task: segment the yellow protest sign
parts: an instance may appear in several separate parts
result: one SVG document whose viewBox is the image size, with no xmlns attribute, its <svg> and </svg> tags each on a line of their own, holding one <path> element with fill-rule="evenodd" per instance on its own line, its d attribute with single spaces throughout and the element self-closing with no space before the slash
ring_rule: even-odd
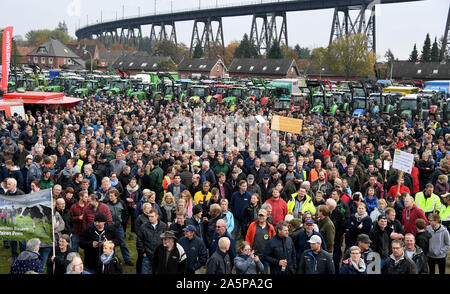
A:
<svg viewBox="0 0 450 294">
<path fill-rule="evenodd" d="M 300 119 L 297 119 L 286 117 L 279 116 L 275 115 L 274 117 L 273 115 L 271 127 L 272 129 L 287 132 L 299 134 L 301 134 L 302 128 L 302 122 L 304 122 Z"/>
</svg>

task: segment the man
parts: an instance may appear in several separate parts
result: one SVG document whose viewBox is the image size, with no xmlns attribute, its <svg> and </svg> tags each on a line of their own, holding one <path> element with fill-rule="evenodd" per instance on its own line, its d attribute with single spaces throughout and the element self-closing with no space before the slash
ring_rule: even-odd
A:
<svg viewBox="0 0 450 294">
<path fill-rule="evenodd" d="M 230 257 L 231 262 L 232 266 L 234 263 L 234 259 L 236 256 L 236 241 L 232 236 L 227 230 L 227 223 L 225 219 L 219 219 L 216 223 L 216 229 L 212 238 L 212 241 L 210 247 L 210 252 L 214 252 L 217 250 L 218 242 L 221 238 L 227 237 L 230 241 L 230 247 L 228 253 Z"/>
<path fill-rule="evenodd" d="M 40 181 L 42 174 L 42 170 L 44 163 L 43 157 L 39 155 L 35 155 L 33 159 L 33 162 L 30 167 L 27 173 L 26 184 L 26 188 L 29 189 L 32 181 Z"/>
<path fill-rule="evenodd" d="M 5 194 L 5 195 L 10 196 L 14 196 L 25 195 L 25 193 L 17 187 L 17 183 L 16 179 L 12 178 L 7 178 L 6 182 L 7 184 L 7 190 Z"/>
<path fill-rule="evenodd" d="M 408 258 L 410 258 L 416 265 L 418 275 L 419 274 L 427 274 L 429 273 L 427 261 L 427 258 L 421 248 L 415 244 L 415 238 L 413 234 L 409 233 L 408 232 L 405 236 L 405 252 Z"/>
<path fill-rule="evenodd" d="M 261 183 L 264 176 L 267 172 L 266 168 L 262 167 L 261 164 L 261 159 L 259 158 L 255 158 L 254 165 L 254 166 L 249 169 L 249 174 L 250 174 L 254 175 L 255 179 L 255 183 L 259 184 Z"/>
<path fill-rule="evenodd" d="M 183 209 L 183 211 L 180 211 L 176 212 L 176 221 L 170 224 L 172 225 L 169 226 L 169 230 L 173 231 L 177 239 L 179 239 L 184 236 L 184 231 L 183 231 L 186 226 L 186 213 Z"/>
<path fill-rule="evenodd" d="M 342 248 L 341 250 L 344 235 L 346 230 L 346 224 L 344 214 L 338 209 L 336 209 L 337 205 L 335 200 L 332 197 L 326 200 L 326 205 L 330 213 L 329 216 L 334 225 L 335 229 L 334 245 L 333 252 L 333 260 L 335 264 L 335 272 L 339 272 L 339 264 L 341 259 L 342 253 Z"/>
<path fill-rule="evenodd" d="M 33 271 L 40 274 L 43 274 L 42 259 L 39 253 L 40 245 L 41 244 L 40 239 L 34 238 L 29 240 L 28 239 L 26 246 L 26 250 L 20 253 L 20 254 L 14 262 L 10 270 L 10 274 L 14 275 L 19 273 L 20 275 L 24 274 L 28 271 Z"/>
<path fill-rule="evenodd" d="M 193 207 L 192 212 L 192 217 L 187 220 L 186 223 L 187 225 L 191 225 L 195 227 L 196 229 L 196 236 L 197 236 L 206 244 L 205 239 L 206 241 L 205 232 L 203 218 L 202 219 L 203 210 L 201 205 L 198 204 Z"/>
<path fill-rule="evenodd" d="M 265 203 L 270 204 L 272 211 L 271 215 L 273 218 L 273 225 L 277 225 L 279 221 L 284 221 L 285 216 L 288 214 L 288 208 L 287 204 L 280 196 L 280 192 L 278 189 L 274 188 L 272 192 L 272 197 L 268 199 Z"/>
<path fill-rule="evenodd" d="M 247 190 L 251 195 L 256 194 L 261 195 L 261 189 L 259 185 L 255 183 L 255 179 L 253 174 L 249 174 L 247 177 L 247 179 L 248 185 Z"/>
<path fill-rule="evenodd" d="M 174 182 L 168 186 L 167 191 L 173 194 L 176 203 L 180 199 L 180 195 L 186 188 L 181 182 L 181 178 L 180 174 L 175 174 L 174 178 Z"/>
<path fill-rule="evenodd" d="M 316 159 L 314 162 L 314 168 L 310 171 L 308 181 L 311 183 L 319 179 L 319 173 L 324 171 L 325 179 L 327 179 L 327 174 L 326 170 L 322 168 L 322 162 L 320 159 Z"/>
<path fill-rule="evenodd" d="M 112 218 L 111 213 L 108 206 L 105 203 L 99 202 L 97 195 L 93 194 L 91 194 L 88 199 L 89 205 L 88 205 L 84 208 L 83 215 L 83 229 L 85 229 L 89 227 L 94 221 L 95 216 L 100 213 L 104 214 L 106 218 L 106 220 L 111 226 L 112 222 Z"/>
<path fill-rule="evenodd" d="M 239 238 L 239 234 L 240 232 L 244 233 L 245 231 L 243 219 L 243 212 L 245 207 L 250 203 L 251 195 L 247 190 L 247 183 L 244 179 L 239 182 L 239 191 L 233 193 L 230 204 L 230 208 L 233 214 L 235 226 L 234 237 L 237 241 Z M 242 237 L 245 238 L 245 236 Z"/>
<path fill-rule="evenodd" d="M 288 211 L 293 214 L 294 218 L 298 218 L 302 219 L 303 214 L 309 210 L 312 214 L 316 214 L 316 209 L 312 200 L 310 196 L 306 194 L 306 189 L 302 186 L 301 186 L 298 191 L 298 192 L 291 195 L 291 199 L 287 202 Z"/>
<path fill-rule="evenodd" d="M 152 262 L 152 274 L 184 274 L 186 271 L 186 265 L 187 259 L 186 254 L 184 248 L 180 244 L 176 242 L 177 239 L 173 231 L 166 231 L 160 235 L 163 243 L 156 247 L 153 257 Z"/>
<path fill-rule="evenodd" d="M 72 242 L 71 247 L 76 251 L 78 251 L 80 236 L 83 229 L 83 223 L 84 211 L 89 204 L 88 203 L 89 196 L 87 191 L 81 191 L 79 197 L 79 201 L 71 206 L 70 211 L 71 216 L 72 214 L 73 228 L 71 242 Z"/>
<path fill-rule="evenodd" d="M 206 181 L 209 181 L 211 186 L 213 186 L 216 184 L 216 180 L 215 175 L 212 169 L 210 169 L 210 165 L 209 161 L 203 161 L 202 164 L 202 174 L 205 178 Z"/>
<path fill-rule="evenodd" d="M 271 274 L 296 274 L 296 254 L 294 244 L 292 240 L 289 236 L 289 228 L 287 223 L 283 221 L 277 222 L 276 229 L 277 234 L 269 240 L 266 245 L 263 252 L 263 258 L 269 265 Z"/>
<path fill-rule="evenodd" d="M 299 274 L 334 274 L 335 272 L 332 256 L 325 251 L 321 249 L 321 245 L 322 239 L 318 236 L 312 236 L 309 241 L 311 248 L 305 251 L 300 259 L 299 268 Z"/>
<path fill-rule="evenodd" d="M 417 207 L 414 203 L 414 199 L 408 194 L 404 199 L 404 203 L 405 207 L 402 213 L 402 223 L 404 227 L 404 232 L 406 233 L 410 233 L 414 235 L 418 234 L 417 233 L 416 222 L 417 219 L 423 219 L 426 223 L 428 226 L 428 222 L 425 215 L 423 211 Z"/>
<path fill-rule="evenodd" d="M 222 173 L 227 177 L 230 171 L 230 167 L 225 161 L 224 157 L 220 154 L 217 157 L 217 163 L 214 167 L 215 174 L 219 176 Z"/>
<path fill-rule="evenodd" d="M 439 212 L 442 205 L 440 199 L 441 198 L 432 192 L 434 188 L 432 184 L 427 184 L 424 191 L 420 192 L 418 192 L 415 196 L 415 200 L 414 202 L 418 208 L 422 210 L 427 218 L 430 214 L 434 213 Z"/>
<path fill-rule="evenodd" d="M 181 177 L 181 182 L 187 189 L 192 184 L 192 180 L 193 174 L 189 171 L 189 167 L 187 164 L 183 163 L 181 165 L 180 179 Z M 192 195 L 194 195 L 193 193 Z"/>
<path fill-rule="evenodd" d="M 200 191 L 202 191 L 202 187 L 201 182 L 200 184 L 201 179 L 200 175 L 196 174 L 193 174 L 192 177 L 192 182 L 188 189 L 191 195 L 195 196 L 196 193 Z"/>
<path fill-rule="evenodd" d="M 327 206 L 325 205 L 319 205 L 318 208 L 318 225 L 320 234 L 322 235 L 325 240 L 326 246 L 328 249 L 327 251 L 331 254 L 333 253 L 334 247 L 335 231 L 335 227 L 329 216 L 329 210 Z"/>
<path fill-rule="evenodd" d="M 346 179 L 349 186 L 352 192 L 357 192 L 361 190 L 360 185 L 360 180 L 358 176 L 354 173 L 355 169 L 353 165 L 349 165 L 347 169 L 347 173 L 343 176 L 343 179 Z"/>
<path fill-rule="evenodd" d="M 343 213 L 346 223 L 350 218 L 351 213 L 350 210 L 349 206 L 342 198 L 342 192 L 338 189 L 334 189 L 331 194 L 331 199 L 335 200 L 336 204 L 336 209 L 337 209 Z"/>
<path fill-rule="evenodd" d="M 206 227 L 205 232 L 205 240 L 206 240 L 205 244 L 209 250 L 213 241 L 213 237 L 216 230 L 216 224 L 219 219 L 226 219 L 226 217 L 222 212 L 220 205 L 216 204 L 212 204 L 209 209 L 209 213 L 210 217 L 208 220 L 205 216 L 203 219 L 204 222 Z M 210 251 L 210 255 L 211 254 L 215 251 Z"/>
<path fill-rule="evenodd" d="M 143 258 L 142 265 L 141 274 L 150 274 L 152 266 L 153 255 L 157 246 L 161 245 L 162 241 L 160 237 L 161 234 L 168 230 L 168 225 L 158 219 L 158 212 L 156 209 L 152 208 L 148 214 L 149 218 L 149 222 L 145 223 L 140 227 L 137 238 L 136 244 L 136 248 L 138 253 L 142 254 Z"/>
<path fill-rule="evenodd" d="M 230 247 L 230 240 L 226 237 L 219 239 L 218 249 L 212 254 L 210 258 L 207 262 L 207 267 L 206 274 L 232 274 L 232 267 L 230 258 L 228 254 L 228 251 Z"/>
<path fill-rule="evenodd" d="M 428 262 L 429 267 L 430 271 L 430 274 L 435 274 L 435 268 L 438 264 L 439 274 L 445 274 L 446 266 L 446 253 L 450 248 L 450 236 L 448 231 L 440 222 L 441 220 L 439 214 L 431 214 L 430 219 L 430 225 L 426 227 L 426 231 L 427 231 L 432 235 L 429 241 Z"/>
<path fill-rule="evenodd" d="M 69 208 L 66 208 L 66 203 L 64 199 L 63 198 L 59 198 L 57 199 L 56 200 L 56 211 L 60 214 L 64 221 L 65 226 L 63 231 L 61 231 L 61 234 L 66 234 L 70 236 L 72 235 L 73 227 L 73 223 L 72 216 L 70 212 Z"/>
<path fill-rule="evenodd" d="M 440 214 L 442 220 L 442 224 L 445 226 L 450 233 L 450 193 L 447 193 L 442 195 L 441 196 L 443 200 L 443 203 L 441 207 Z"/>
<path fill-rule="evenodd" d="M 372 228 L 369 233 L 369 237 L 372 242 L 371 245 L 372 250 L 380 255 L 381 261 L 381 270 L 383 271 L 386 264 L 389 260 L 390 248 L 390 242 L 391 240 L 387 228 L 388 221 L 386 216 L 380 214 L 377 221 Z"/>
<path fill-rule="evenodd" d="M 95 216 L 93 224 L 91 224 L 81 233 L 80 238 L 80 247 L 84 249 L 85 254 L 84 263 L 88 271 L 92 273 L 96 273 L 101 272 L 101 268 L 99 267 L 102 263 L 100 258 L 103 253 L 103 242 L 107 240 L 111 241 L 117 246 L 119 245 L 120 239 L 114 227 L 107 223 L 107 219 L 103 213 L 99 213 Z"/>
<path fill-rule="evenodd" d="M 125 202 L 119 198 L 120 194 L 117 189 L 113 189 L 109 191 L 109 201 L 106 203 L 110 211 L 112 219 L 112 225 L 115 229 L 119 237 L 120 241 L 120 247 L 125 264 L 132 266 L 133 262 L 131 260 L 129 251 L 125 242 L 125 238 L 124 227 L 126 227 L 128 218 L 128 211 Z"/>
<path fill-rule="evenodd" d="M 123 155 L 123 151 L 121 150 L 117 150 L 116 154 L 115 159 L 110 161 L 110 164 L 111 172 L 116 174 L 119 175 L 121 174 L 123 170 L 126 165 L 126 163 L 123 159 L 122 157 Z"/>
<path fill-rule="evenodd" d="M 17 143 L 18 148 L 15 152 L 13 156 L 13 160 L 16 166 L 20 167 L 24 165 L 26 161 L 26 157 L 30 154 L 29 153 L 24 147 L 24 142 L 22 141 L 18 141 L 18 145 Z"/>
<path fill-rule="evenodd" d="M 186 253 L 187 258 L 186 267 L 186 274 L 192 274 L 199 273 L 201 267 L 205 266 L 206 264 L 208 254 L 203 240 L 196 235 L 197 229 L 192 225 L 188 225 L 183 229 L 184 233 L 184 237 L 180 238 L 179 243 L 184 249 Z"/>
<path fill-rule="evenodd" d="M 369 180 L 363 184 L 361 191 L 363 195 L 367 195 L 368 189 L 369 187 L 373 187 L 375 194 L 377 199 L 381 199 L 384 195 L 384 192 L 383 187 L 377 180 L 377 176 L 375 175 L 370 175 Z"/>
<path fill-rule="evenodd" d="M 151 190 L 155 192 L 156 194 L 156 201 L 159 202 L 160 196 L 160 194 L 163 190 L 162 185 L 164 174 L 163 170 L 159 167 L 159 160 L 155 157 L 151 162 L 151 172 L 147 170 L 147 173 L 150 173 L 151 181 Z"/>
<path fill-rule="evenodd" d="M 432 236 L 426 229 L 427 225 L 428 222 L 425 220 L 420 218 L 416 220 L 416 226 L 417 232 L 415 236 L 415 241 L 416 245 L 420 247 L 423 251 L 426 257 L 428 256 L 429 246 L 429 242 Z"/>
<path fill-rule="evenodd" d="M 66 274 L 91 274 L 85 270 L 84 269 L 83 261 L 82 261 L 81 257 L 74 257 L 70 263 L 68 264 Z"/>
<path fill-rule="evenodd" d="M 385 214 L 386 216 L 388 221 L 387 225 L 386 230 L 389 234 L 391 240 L 398 239 L 403 239 L 405 234 L 405 232 L 401 223 L 396 217 L 396 213 L 394 209 L 389 207 L 385 209 Z"/>
<path fill-rule="evenodd" d="M 357 241 L 356 246 L 358 246 L 361 250 L 361 257 L 364 261 L 367 267 L 368 263 L 368 254 L 374 251 L 370 248 L 372 242 L 368 235 L 364 234 L 359 234 L 357 237 Z M 350 249 L 349 247 L 345 253 L 344 252 L 343 259 L 341 260 L 346 260 L 351 257 L 350 256 Z"/>
<path fill-rule="evenodd" d="M 216 188 L 219 190 L 220 199 L 226 199 L 229 201 L 231 201 L 232 194 L 232 190 L 230 185 L 226 181 L 226 175 L 223 173 L 219 173 L 218 176 L 218 180 L 214 186 Z"/>
<path fill-rule="evenodd" d="M 311 194 L 314 195 L 315 195 L 317 191 L 322 191 L 327 198 L 331 193 L 333 189 L 333 187 L 330 182 L 329 183 L 326 179 L 326 173 L 325 171 L 321 171 L 318 175 L 318 179 L 311 184 Z"/>
<path fill-rule="evenodd" d="M 392 253 L 389 258 L 389 261 L 386 266 L 386 274 L 417 274 L 416 264 L 404 253 L 404 245 L 403 241 L 397 239 L 392 241 Z"/>
</svg>

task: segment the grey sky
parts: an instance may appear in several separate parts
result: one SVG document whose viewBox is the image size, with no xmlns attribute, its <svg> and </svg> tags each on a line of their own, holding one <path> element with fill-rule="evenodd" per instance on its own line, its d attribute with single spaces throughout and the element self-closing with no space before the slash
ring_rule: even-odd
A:
<svg viewBox="0 0 450 294">
<path fill-rule="evenodd" d="M 0 11 L 0 28 L 10 25 L 14 26 L 14 35 L 24 35 L 31 29 L 54 29 L 60 21 L 65 20 L 68 26 L 70 35 L 74 36 L 77 25 L 85 26 L 88 17 L 89 23 L 100 21 L 101 11 L 104 19 L 115 19 L 116 15 L 121 18 L 123 4 L 125 17 L 138 15 L 139 10 L 141 15 L 154 13 L 154 0 L 57 0 L 42 0 L 38 1 L 22 0 L 4 1 L 3 7 Z M 380 61 L 389 47 L 398 59 L 407 59 L 415 42 L 420 53 L 426 33 L 430 33 L 433 42 L 435 36 L 440 38 L 444 33 L 449 4 L 449 0 L 428 0 L 418 2 L 394 4 L 377 5 L 376 33 L 377 43 L 377 54 Z M 311 48 L 328 45 L 333 13 L 333 9 L 312 11 L 292 12 L 287 14 L 288 34 L 288 41 L 290 46 L 297 44 Z M 244 33 L 250 33 L 252 16 L 239 17 L 223 18 L 223 24 L 225 43 L 227 44 L 234 40 L 240 40 Z M 171 3 L 174 10 L 198 8 L 199 0 L 157 0 L 157 12 L 170 11 Z M 192 32 L 193 21 L 176 23 L 178 41 L 189 45 Z M 255 0 L 201 0 L 201 7 L 236 3 L 247 3 Z M 143 33 L 149 34 L 150 26 L 143 27 Z M 79 3 L 79 16 L 77 10 Z"/>
</svg>

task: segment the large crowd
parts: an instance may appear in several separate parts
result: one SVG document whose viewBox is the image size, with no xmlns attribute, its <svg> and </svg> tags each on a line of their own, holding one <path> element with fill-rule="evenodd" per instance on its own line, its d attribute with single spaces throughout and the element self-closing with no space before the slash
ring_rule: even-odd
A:
<svg viewBox="0 0 450 294">
<path fill-rule="evenodd" d="M 436 273 L 445 273 L 447 252 L 450 248 L 449 223 L 450 184 L 450 127 L 438 116 L 432 119 L 367 114 L 357 118 L 339 111 L 333 116 L 326 113 L 315 114 L 273 110 L 269 105 L 262 106 L 252 101 L 240 102 L 233 113 L 226 106 L 200 102 L 194 106 L 202 109 L 202 121 L 214 114 L 223 118 L 237 114 L 244 116 L 261 116 L 268 122 L 275 114 L 303 119 L 302 135 L 279 132 L 279 156 L 269 163 L 259 148 L 255 151 L 232 148 L 216 151 L 207 146 L 197 151 L 174 150 L 171 142 L 177 129 L 170 124 L 176 116 L 194 117 L 193 105 L 185 101 L 140 100 L 120 96 L 116 97 L 89 96 L 74 108 L 34 109 L 22 117 L 1 118 L 0 137 L 0 194 L 21 195 L 51 188 L 54 202 L 55 253 L 51 244 L 35 239 L 4 242 L 4 246 L 11 248 L 11 274 L 33 272 L 54 274 L 73 273 L 107 274 L 123 272 L 125 266 L 136 267 L 136 273 L 279 274 L 358 274 L 375 273 L 391 274 Z M 401 173 L 391 166 L 396 148 L 415 155 L 411 174 Z M 136 242 L 137 260 L 132 259 L 126 240 Z M 248 125 L 245 134 L 248 148 L 248 136 L 252 131 Z"/>
</svg>

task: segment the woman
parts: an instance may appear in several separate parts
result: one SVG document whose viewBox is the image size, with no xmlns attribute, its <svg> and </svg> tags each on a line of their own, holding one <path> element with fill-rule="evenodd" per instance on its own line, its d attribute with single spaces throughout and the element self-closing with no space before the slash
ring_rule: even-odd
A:
<svg viewBox="0 0 450 294">
<path fill-rule="evenodd" d="M 123 199 L 125 199 L 125 202 L 127 206 L 128 212 L 128 213 L 131 217 L 131 230 L 129 238 L 129 240 L 133 240 L 133 233 L 136 233 L 134 229 L 135 214 L 135 210 L 137 207 L 138 202 L 140 201 L 142 197 L 142 193 L 137 182 L 136 178 L 132 178 L 127 186 L 124 192 Z M 123 229 L 126 230 L 126 228 Z"/>
<path fill-rule="evenodd" d="M 186 212 L 186 200 L 182 198 L 180 198 L 177 203 L 176 208 L 176 213 L 183 211 Z"/>
<path fill-rule="evenodd" d="M 180 195 L 180 199 L 184 199 L 186 201 L 186 205 L 187 217 L 188 219 L 192 217 L 192 209 L 194 205 L 192 196 L 189 190 L 184 190 Z"/>
<path fill-rule="evenodd" d="M 257 255 L 256 256 L 250 245 L 247 241 L 243 241 L 239 247 L 239 255 L 235 257 L 234 262 L 236 269 L 236 274 L 257 274 L 264 270 L 264 266 Z"/>
<path fill-rule="evenodd" d="M 124 191 L 124 189 L 122 185 L 118 179 L 117 174 L 115 173 L 111 173 L 110 178 L 111 189 L 116 188 L 122 195 Z"/>
<path fill-rule="evenodd" d="M 385 210 L 387 205 L 386 200 L 382 199 L 380 199 L 379 201 L 378 199 L 377 207 L 370 213 L 370 217 L 372 221 L 373 222 L 377 221 L 379 215 L 385 215 Z"/>
<path fill-rule="evenodd" d="M 82 189 L 81 185 L 83 178 L 82 174 L 80 173 L 76 173 L 72 178 L 72 183 L 70 185 L 74 190 L 75 195 L 77 195 Z"/>
<path fill-rule="evenodd" d="M 102 202 L 107 203 L 109 200 L 109 191 L 113 189 L 111 186 L 110 178 L 106 177 L 104 177 L 101 182 L 101 186 L 98 188 L 97 193 L 99 201 Z"/>
<path fill-rule="evenodd" d="M 314 221 L 312 212 L 308 211 L 303 214 L 303 219 L 302 217 L 303 224 L 309 219 L 313 219 Z M 313 226 L 315 232 L 319 232 L 319 228 L 317 224 L 315 222 Z"/>
<path fill-rule="evenodd" d="M 55 248 L 55 253 L 49 261 L 47 265 L 47 269 L 52 269 L 54 264 L 54 270 L 48 270 L 48 272 L 57 275 L 61 274 L 65 274 L 67 266 L 69 262 L 66 259 L 67 255 L 71 252 L 75 252 L 75 250 L 69 247 L 70 242 L 70 238 L 68 234 L 64 234 L 59 237 L 58 247 Z"/>
<path fill-rule="evenodd" d="M 356 243 L 356 239 L 359 234 L 366 234 L 368 235 L 371 229 L 372 225 L 372 221 L 370 217 L 367 213 L 366 206 L 363 202 L 360 202 L 357 208 L 357 213 L 352 214 L 347 225 L 348 231 L 348 238 L 346 237 L 346 245 L 348 249 L 351 246 Z"/>
<path fill-rule="evenodd" d="M 169 226 L 173 223 L 176 217 L 176 213 L 175 200 L 172 193 L 171 192 L 167 192 L 164 196 L 162 200 L 161 207 L 162 217 L 162 221 L 168 225 Z"/>
<path fill-rule="evenodd" d="M 350 258 L 343 260 L 343 263 L 341 268 L 340 269 L 340 274 L 367 274 L 366 266 L 364 261 L 361 257 L 361 249 L 357 246 L 352 246 L 350 249 Z"/>
<path fill-rule="evenodd" d="M 86 164 L 84 167 L 85 178 L 89 180 L 89 185 L 93 192 L 97 190 L 97 180 L 95 174 L 93 173 L 93 169 L 91 164 Z"/>
<path fill-rule="evenodd" d="M 101 265 L 100 263 L 101 270 L 101 274 L 122 274 L 123 271 L 122 266 L 120 260 L 116 254 L 115 255 L 114 247 L 115 247 L 113 242 L 109 240 L 108 240 L 103 243 L 103 253 L 100 257 Z"/>
<path fill-rule="evenodd" d="M 261 197 L 256 193 L 254 193 L 251 197 L 250 202 L 244 209 L 242 219 L 243 217 L 244 229 L 243 236 L 246 236 L 246 231 L 247 233 L 248 228 L 252 222 L 258 219 L 258 213 L 261 208 L 262 203 L 261 201 Z"/>
</svg>

